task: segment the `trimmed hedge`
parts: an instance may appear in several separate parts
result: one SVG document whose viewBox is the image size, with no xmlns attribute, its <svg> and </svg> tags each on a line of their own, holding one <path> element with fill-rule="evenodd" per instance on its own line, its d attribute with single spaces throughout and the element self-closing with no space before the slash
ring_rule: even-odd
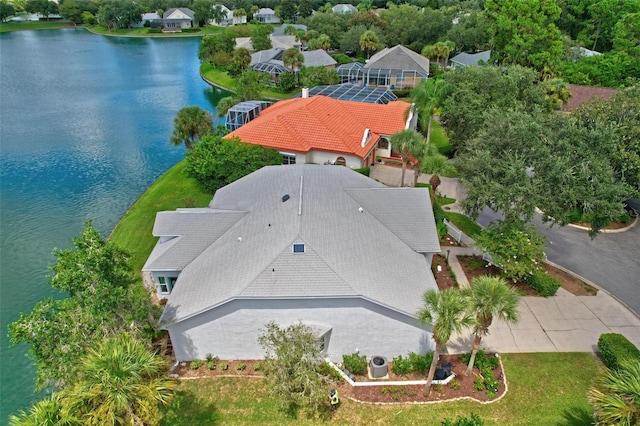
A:
<svg viewBox="0 0 640 426">
<path fill-rule="evenodd" d="M 540 271 L 535 271 L 533 275 L 531 275 L 527 278 L 526 283 L 529 287 L 535 290 L 540 296 L 547 297 L 555 295 L 557 291 L 561 286 L 561 283 L 556 279 L 548 275 L 544 272 Z"/>
<path fill-rule="evenodd" d="M 626 359 L 631 359 L 635 358 L 640 359 L 640 350 L 623 335 L 615 333 L 606 333 L 601 335 L 598 341 L 598 346 L 602 360 L 606 366 L 612 370 L 619 370 L 621 362 Z"/>
</svg>

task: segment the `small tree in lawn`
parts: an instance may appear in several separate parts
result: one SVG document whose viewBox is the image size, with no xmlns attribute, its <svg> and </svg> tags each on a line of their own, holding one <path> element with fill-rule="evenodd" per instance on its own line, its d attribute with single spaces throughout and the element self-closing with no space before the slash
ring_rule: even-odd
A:
<svg viewBox="0 0 640 426">
<path fill-rule="evenodd" d="M 424 391 L 424 396 L 429 396 L 434 375 L 439 360 L 439 356 L 454 332 L 460 333 L 466 327 L 473 325 L 473 318 L 467 307 L 468 302 L 464 294 L 459 289 L 449 289 L 442 291 L 431 289 L 423 295 L 423 306 L 417 313 L 418 319 L 426 325 L 432 325 L 432 336 L 436 344 Z"/>
<path fill-rule="evenodd" d="M 393 151 L 399 155 L 402 161 L 402 169 L 400 185 L 398 186 L 403 186 L 407 165 L 410 159 L 423 154 L 425 144 L 420 134 L 413 130 L 409 129 L 405 129 L 392 135 L 390 138 L 390 143 Z"/>
<path fill-rule="evenodd" d="M 270 386 L 270 392 L 277 400 L 282 410 L 293 416 L 301 408 L 309 410 L 309 414 L 318 414 L 327 408 L 327 385 L 330 381 L 320 373 L 323 359 L 317 337 L 313 333 L 310 328 L 301 323 L 295 324 L 285 328 L 281 328 L 274 322 L 269 322 L 261 332 L 258 341 L 266 352 L 265 356 L 264 373 Z"/>
<path fill-rule="evenodd" d="M 505 280 L 499 277 L 483 275 L 472 279 L 470 285 L 470 289 L 466 290 L 469 298 L 469 311 L 475 315 L 476 323 L 474 326 L 474 341 L 470 360 L 465 375 L 469 375 L 472 371 L 476 356 L 479 349 L 482 337 L 489 334 L 489 328 L 493 321 L 494 317 L 501 319 L 508 322 L 515 323 L 519 321 L 519 313 L 517 309 L 519 301 L 519 296 L 513 287 L 508 286 Z"/>
<path fill-rule="evenodd" d="M 507 221 L 501 221 L 496 224 L 492 224 L 481 232 L 475 239 L 477 247 L 491 255 L 492 261 L 496 266 L 500 267 L 507 277 L 513 280 L 523 280 L 541 268 L 542 263 L 545 257 L 544 250 L 544 239 L 536 231 L 532 225 L 526 226 L 523 222 Z"/>
</svg>

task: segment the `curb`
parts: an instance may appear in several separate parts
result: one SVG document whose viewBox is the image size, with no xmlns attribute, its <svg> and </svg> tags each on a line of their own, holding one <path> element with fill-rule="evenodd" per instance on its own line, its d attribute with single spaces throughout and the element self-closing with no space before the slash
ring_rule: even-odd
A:
<svg viewBox="0 0 640 426">
<path fill-rule="evenodd" d="M 640 320 L 640 314 L 635 312 L 623 301 L 616 296 L 611 293 L 607 290 L 603 288 L 589 280 L 562 266 L 550 261 L 545 259 L 544 262 L 549 265 L 559 269 L 592 286 L 612 298 L 627 309 L 630 313 Z"/>
<path fill-rule="evenodd" d="M 625 227 L 617 229 L 602 229 L 598 232 L 605 234 L 614 234 L 626 232 L 636 227 L 640 219 L 640 216 L 636 216 L 633 222 L 629 225 Z M 587 231 L 591 231 L 591 228 L 578 225 L 572 223 L 568 223 L 567 226 L 577 229 Z"/>
</svg>

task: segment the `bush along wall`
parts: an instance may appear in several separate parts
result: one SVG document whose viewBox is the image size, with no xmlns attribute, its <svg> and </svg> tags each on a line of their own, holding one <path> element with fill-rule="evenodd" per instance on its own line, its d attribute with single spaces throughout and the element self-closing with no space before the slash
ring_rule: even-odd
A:
<svg viewBox="0 0 640 426">
<path fill-rule="evenodd" d="M 623 335 L 615 333 L 607 333 L 601 335 L 598 341 L 598 346 L 602 360 L 607 367 L 613 370 L 619 370 L 621 362 L 626 359 L 640 359 L 640 350 Z"/>
</svg>

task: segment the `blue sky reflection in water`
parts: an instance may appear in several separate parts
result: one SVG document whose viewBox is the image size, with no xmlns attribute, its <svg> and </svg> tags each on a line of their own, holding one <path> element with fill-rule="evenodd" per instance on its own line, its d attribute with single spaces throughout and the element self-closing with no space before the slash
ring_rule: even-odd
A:
<svg viewBox="0 0 640 426">
<path fill-rule="evenodd" d="M 19 317 L 20 312 L 29 312 L 36 302 L 48 296 L 59 296 L 47 284 L 48 267 L 54 262 L 51 252 L 54 247 L 68 248 L 72 238 L 79 234 L 86 220 L 91 219 L 103 235 L 107 235 L 127 209 L 158 176 L 183 158 L 185 149 L 172 146 L 168 141 L 177 111 L 186 106 L 197 105 L 215 113 L 215 104 L 228 93 L 213 89 L 199 77 L 197 53 L 200 38 L 149 39 L 98 36 L 81 29 L 23 31 L 0 34 L 0 424 L 6 423 L 8 415 L 21 408 L 26 409 L 41 396 L 33 394 L 34 369 L 26 356 L 26 344 L 10 348 L 6 335 L 7 325 Z"/>
</svg>

